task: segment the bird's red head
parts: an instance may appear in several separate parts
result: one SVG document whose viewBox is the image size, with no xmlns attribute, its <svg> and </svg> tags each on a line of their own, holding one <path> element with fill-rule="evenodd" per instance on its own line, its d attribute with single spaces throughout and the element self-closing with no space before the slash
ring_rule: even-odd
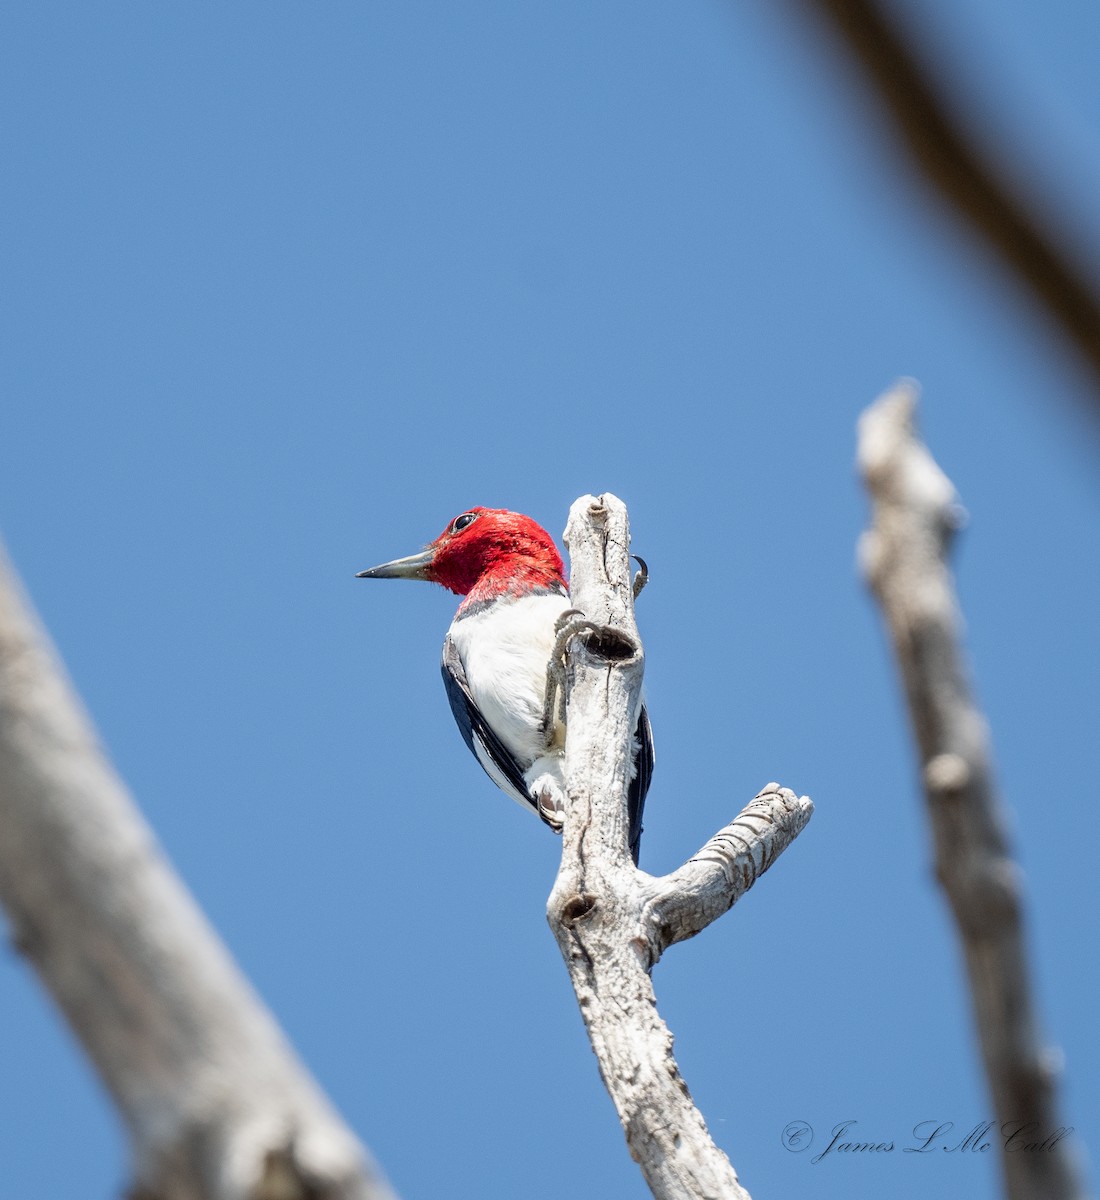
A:
<svg viewBox="0 0 1100 1200">
<path fill-rule="evenodd" d="M 510 511 L 475 507 L 455 518 L 429 548 L 433 551 L 428 577 L 456 594 L 469 595 L 475 592 L 522 592 L 538 586 L 553 587 L 564 583 L 562 559 L 550 535 L 531 518 Z"/>
<path fill-rule="evenodd" d="M 419 578 L 438 583 L 456 594 L 467 596 L 467 604 L 489 599 L 502 595 L 523 595 L 533 590 L 545 588 L 556 590 L 565 587 L 563 562 L 554 541 L 546 531 L 529 517 L 506 510 L 474 507 L 453 519 L 444 530 L 421 554 L 398 560 L 360 573 L 361 578 Z"/>
</svg>

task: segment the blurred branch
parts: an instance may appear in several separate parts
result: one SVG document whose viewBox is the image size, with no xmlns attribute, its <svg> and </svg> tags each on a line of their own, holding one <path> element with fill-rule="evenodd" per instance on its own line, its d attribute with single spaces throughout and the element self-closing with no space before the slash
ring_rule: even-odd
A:
<svg viewBox="0 0 1100 1200">
<path fill-rule="evenodd" d="M 727 1157 L 714 1143 L 672 1056 L 672 1035 L 658 1013 L 649 971 L 669 944 L 692 936 L 732 906 L 802 830 L 813 810 L 810 801 L 772 784 L 680 870 L 660 879 L 644 874 L 633 865 L 627 846 L 627 789 L 642 682 L 643 653 L 634 618 L 628 554 L 629 537 L 626 508 L 615 496 L 583 497 L 572 506 L 566 537 L 571 563 L 571 600 L 599 629 L 574 637 L 568 654 L 566 764 L 568 798 L 561 867 L 548 903 L 548 917 L 568 969 L 603 1079 L 622 1122 L 630 1150 L 658 1200 L 748 1200 Z"/>
<path fill-rule="evenodd" d="M 1041 1045 L 1022 925 L 1022 876 L 1010 853 L 1004 829 L 1004 813 L 994 785 L 986 723 L 972 696 L 960 643 L 960 620 L 946 555 L 961 512 L 954 489 L 914 432 L 915 387 L 903 383 L 871 405 L 859 422 L 859 462 L 873 505 L 873 524 L 861 542 L 861 562 L 889 627 L 904 684 L 921 763 L 922 778 L 935 849 L 937 876 L 950 902 L 964 950 L 976 1025 L 996 1117 L 1001 1129 L 1001 1165 L 1010 1200 L 1067 1200 L 1084 1195 L 1065 1130 L 1059 1124 L 1056 1090 L 1058 1056 Z M 1041 1152 L 1011 1149 L 1047 1139 L 1053 1143 Z"/>
<path fill-rule="evenodd" d="M 945 200 L 987 243 L 1048 312 L 1082 354 L 1100 384 L 1100 302 L 1094 282 L 1080 272 L 1041 213 L 1031 212 L 1018 197 L 1018 189 L 983 153 L 925 70 L 899 26 L 877 0 L 810 0 L 825 14 L 862 66 L 870 84 L 920 170 Z"/>
<path fill-rule="evenodd" d="M 131 1197 L 144 1200 L 391 1200 L 394 1194 L 303 1067 L 174 872 L 112 769 L 46 637 L 23 597 L 14 573 L 0 554 L 0 897 L 9 917 L 16 946 L 29 959 L 83 1044 L 122 1114 L 130 1135 L 136 1180 Z"/>
</svg>

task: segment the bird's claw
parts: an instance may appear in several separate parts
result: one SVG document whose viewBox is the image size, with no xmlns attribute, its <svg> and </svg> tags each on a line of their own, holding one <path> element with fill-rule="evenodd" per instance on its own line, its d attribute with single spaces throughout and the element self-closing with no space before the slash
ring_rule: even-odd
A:
<svg viewBox="0 0 1100 1200">
<path fill-rule="evenodd" d="M 633 599 L 636 600 L 648 582 L 649 578 L 648 566 L 645 560 L 639 556 L 635 555 L 630 555 L 639 565 L 639 570 L 636 574 L 633 581 L 632 590 Z"/>
<path fill-rule="evenodd" d="M 555 623 L 556 638 L 551 658 L 552 663 L 564 670 L 566 652 L 569 642 L 581 632 L 599 632 L 600 626 L 586 618 L 581 610 L 571 609 L 565 611 Z"/>
<path fill-rule="evenodd" d="M 556 833 L 560 835 L 564 827 L 564 810 L 559 799 L 553 789 L 549 787 L 545 787 L 536 791 L 536 804 L 540 818 Z"/>
<path fill-rule="evenodd" d="M 555 622 L 554 629 L 556 636 L 561 634 L 564 629 L 573 622 L 575 618 L 584 617 L 583 610 L 576 608 L 570 608 L 563 611 L 558 617 Z M 560 653 L 555 646 L 555 656 L 560 656 Z"/>
</svg>

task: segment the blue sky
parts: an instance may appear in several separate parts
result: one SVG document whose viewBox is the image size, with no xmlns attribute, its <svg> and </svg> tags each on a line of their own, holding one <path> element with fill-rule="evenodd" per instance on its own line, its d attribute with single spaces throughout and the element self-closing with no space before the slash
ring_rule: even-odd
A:
<svg viewBox="0 0 1100 1200">
<path fill-rule="evenodd" d="M 544 912 L 559 844 L 486 781 L 452 726 L 436 663 L 454 598 L 424 585 L 356 582 L 354 571 L 416 550 L 473 503 L 525 510 L 559 536 L 573 498 L 605 489 L 624 497 L 653 579 L 639 606 L 658 759 L 641 855 L 646 870 L 672 870 L 772 778 L 814 797 L 812 824 L 748 898 L 693 942 L 670 950 L 654 978 L 682 1069 L 705 1116 L 754 1197 L 995 1196 L 990 1155 L 890 1155 L 814 1164 L 783 1149 L 780 1131 L 795 1118 L 903 1144 L 918 1121 L 952 1121 L 963 1133 L 988 1117 L 952 932 L 935 885 L 900 698 L 879 622 L 853 567 L 866 508 L 852 468 L 857 413 L 900 374 L 922 381 L 924 431 L 971 515 L 956 558 L 971 655 L 1029 888 L 1029 928 L 1046 1031 L 1067 1056 L 1066 1107 L 1083 1155 L 1100 1137 L 1095 870 L 1088 847 L 1096 810 L 1099 449 L 1088 377 L 1025 297 L 913 181 L 846 63 L 795 4 L 378 3 L 20 5 L 0 16 L 5 436 L 0 441 L 0 528 L 109 748 L 174 862 L 307 1061 L 406 1198 L 634 1197 L 646 1194 L 600 1082 Z M 1100 12 L 1079 0 L 930 0 L 911 17 L 944 41 L 978 117 L 1058 213 L 1079 257 L 1100 265 L 1094 198 L 1100 188 Z M 0 1148 L 11 1196 L 117 1196 L 128 1177 L 125 1143 L 101 1089 L 23 963 L 12 953 L 0 961 Z"/>
</svg>

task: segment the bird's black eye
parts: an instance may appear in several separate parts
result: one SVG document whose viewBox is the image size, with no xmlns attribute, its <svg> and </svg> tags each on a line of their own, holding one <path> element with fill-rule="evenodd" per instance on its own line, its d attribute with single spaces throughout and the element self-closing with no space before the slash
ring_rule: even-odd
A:
<svg viewBox="0 0 1100 1200">
<path fill-rule="evenodd" d="M 477 519 L 477 513 L 465 513 L 456 518 L 453 522 L 451 528 L 451 532 L 457 534 L 466 528 Z"/>
</svg>

